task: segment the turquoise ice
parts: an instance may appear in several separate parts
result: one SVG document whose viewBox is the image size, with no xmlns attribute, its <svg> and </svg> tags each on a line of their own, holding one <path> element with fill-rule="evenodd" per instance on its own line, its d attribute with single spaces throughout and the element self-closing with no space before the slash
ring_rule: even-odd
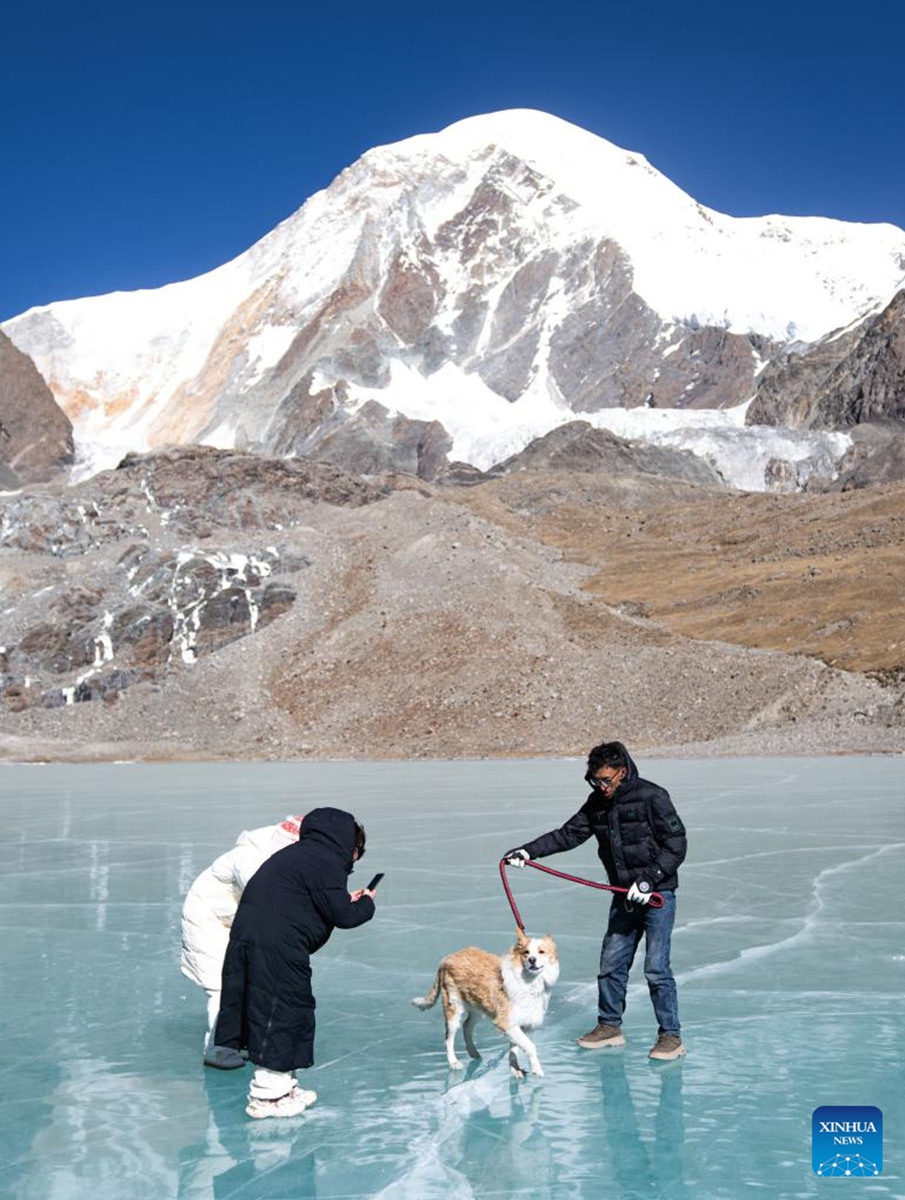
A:
<svg viewBox="0 0 905 1200">
<path fill-rule="evenodd" d="M 671 1065 L 646 1059 L 656 1031 L 639 961 L 631 978 L 624 1051 L 582 1052 L 574 1040 L 595 1022 L 596 963 L 607 904 L 604 894 L 531 871 L 509 872 L 528 931 L 555 934 L 563 971 L 537 1042 L 546 1077 L 511 1081 L 502 1040 L 486 1022 L 475 1033 L 484 1059 L 459 1073 L 446 1070 L 439 1010 L 420 1014 L 408 1000 L 424 993 L 443 954 L 472 943 L 501 953 L 512 941 L 513 924 L 496 869 L 502 851 L 565 820 L 584 798 L 580 761 L 8 766 L 0 770 L 3 952 L 0 1013 L 5 1084 L 0 1125 L 0 1195 L 21 1200 L 160 1200 L 166 1198 L 493 1197 L 730 1200 L 752 1193 L 776 1198 L 822 1196 L 826 1188 L 905 1198 L 903 1072 L 905 769 L 896 758 L 706 761 L 644 760 L 641 772 L 669 789 L 689 830 L 690 853 L 682 872 L 673 959 L 688 1057 Z M 319 1093 L 318 1104 L 296 1120 L 252 1122 L 243 1112 L 248 1073 L 203 1070 L 204 997 L 178 971 L 180 906 L 191 879 L 245 829 L 323 804 L 348 808 L 368 827 L 368 851 L 352 885 L 385 870 L 376 919 L 358 931 L 338 931 L 313 961 L 318 1008 L 317 1065 L 300 1080 Z M 883 1174 L 829 1185 L 811 1168 L 811 1114 L 819 1105 L 876 1105 L 884 1114 Z M 599 881 L 603 871 L 588 845 L 549 864 Z"/>
</svg>

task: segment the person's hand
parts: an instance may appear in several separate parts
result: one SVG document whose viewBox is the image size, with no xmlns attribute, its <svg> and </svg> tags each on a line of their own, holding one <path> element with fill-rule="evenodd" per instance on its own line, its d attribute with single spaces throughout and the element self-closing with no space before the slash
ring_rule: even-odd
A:
<svg viewBox="0 0 905 1200">
<path fill-rule="evenodd" d="M 523 868 L 530 859 L 530 856 L 524 848 L 519 848 L 508 851 L 504 856 L 504 861 L 508 866 Z"/>
<path fill-rule="evenodd" d="M 350 893 L 350 898 L 352 902 L 357 902 L 365 893 L 367 889 L 359 889 Z"/>
<path fill-rule="evenodd" d="M 638 903 L 644 905 L 648 904 L 651 897 L 650 886 L 647 881 L 637 881 L 632 883 L 628 890 L 626 898 L 629 902 Z"/>
<path fill-rule="evenodd" d="M 366 888 L 361 890 L 361 895 L 370 897 L 374 901 L 376 902 L 376 889 L 370 890 Z"/>
</svg>

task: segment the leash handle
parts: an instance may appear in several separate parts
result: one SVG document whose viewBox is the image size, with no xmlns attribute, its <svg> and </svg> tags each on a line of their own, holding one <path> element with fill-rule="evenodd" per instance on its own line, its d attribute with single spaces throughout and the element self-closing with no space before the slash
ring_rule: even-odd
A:
<svg viewBox="0 0 905 1200">
<path fill-rule="evenodd" d="M 537 862 L 529 859 L 525 865 L 532 867 L 550 875 L 597 889 L 625 895 L 629 892 L 627 888 L 601 883 L 572 875 L 544 866 Z M 524 932 L 525 927 L 514 899 L 506 874 L 506 858 L 500 860 L 499 867 L 503 887 L 518 928 Z M 651 892 L 649 902 L 650 907 L 657 909 L 661 908 L 664 902 L 663 896 L 657 892 Z"/>
</svg>

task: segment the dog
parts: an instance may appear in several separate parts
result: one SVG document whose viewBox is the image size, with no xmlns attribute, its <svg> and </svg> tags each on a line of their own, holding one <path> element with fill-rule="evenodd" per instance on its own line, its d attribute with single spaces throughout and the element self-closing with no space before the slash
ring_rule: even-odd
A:
<svg viewBox="0 0 905 1200">
<path fill-rule="evenodd" d="M 553 936 L 529 937 L 518 929 L 515 943 L 506 954 L 498 956 L 472 946 L 449 955 L 441 961 L 433 986 L 426 996 L 413 999 L 412 1003 L 421 1010 L 429 1009 L 441 996 L 446 1028 L 445 1045 L 449 1069 L 460 1070 L 464 1064 L 455 1056 L 454 1037 L 461 1026 L 467 1052 L 472 1059 L 480 1059 L 472 1034 L 475 1016 L 487 1016 L 510 1041 L 509 1066 L 513 1077 L 520 1078 L 526 1073 L 518 1063 L 517 1049 L 525 1051 L 532 1075 L 543 1076 L 535 1046 L 523 1030 L 540 1028 L 546 1013 L 552 988 L 558 980 L 560 969 Z"/>
</svg>

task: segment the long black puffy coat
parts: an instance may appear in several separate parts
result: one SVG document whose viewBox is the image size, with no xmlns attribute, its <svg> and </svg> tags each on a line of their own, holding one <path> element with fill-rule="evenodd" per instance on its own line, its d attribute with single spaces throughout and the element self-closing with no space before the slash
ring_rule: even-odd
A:
<svg viewBox="0 0 905 1200">
<path fill-rule="evenodd" d="M 252 1063 L 272 1070 L 287 1071 L 312 1065 L 315 1027 L 315 1001 L 311 988 L 310 956 L 325 944 L 335 927 L 351 929 L 373 918 L 375 905 L 368 895 L 353 903 L 348 893 L 348 876 L 352 868 L 355 839 L 355 820 L 350 814 L 334 808 L 318 808 L 305 815 L 298 842 L 278 852 L 263 863 L 246 885 L 233 923 L 223 968 L 221 1006 L 215 1034 L 216 1044 L 246 1050 Z"/>
<path fill-rule="evenodd" d="M 605 868 L 610 884 L 628 888 L 633 882 L 644 881 L 655 891 L 673 890 L 678 887 L 678 869 L 687 854 L 686 830 L 665 789 L 639 777 L 636 764 L 622 746 L 628 773 L 625 779 L 608 801 L 598 789 L 592 792 L 580 810 L 561 827 L 524 844 L 524 848 L 533 859 L 574 848 L 595 835 L 598 845 L 598 855 Z"/>
</svg>

